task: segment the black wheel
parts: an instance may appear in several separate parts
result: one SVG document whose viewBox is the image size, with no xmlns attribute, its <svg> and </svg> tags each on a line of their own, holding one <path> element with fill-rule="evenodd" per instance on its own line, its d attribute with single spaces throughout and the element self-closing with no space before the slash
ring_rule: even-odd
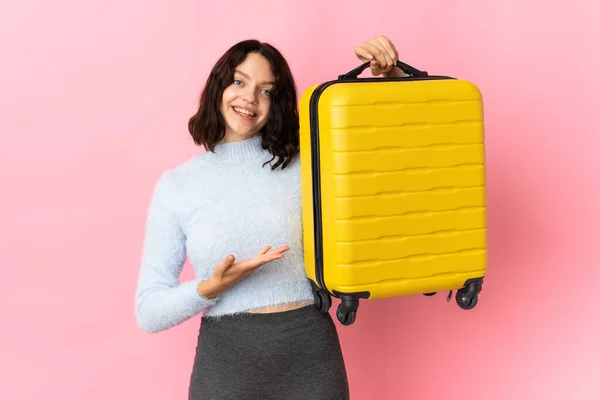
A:
<svg viewBox="0 0 600 400">
<path fill-rule="evenodd" d="M 332 304 L 332 300 L 330 295 L 326 292 L 322 290 L 319 292 L 319 296 L 321 299 L 321 303 L 320 312 L 324 314 L 328 312 Z"/>
<path fill-rule="evenodd" d="M 320 312 L 324 314 L 328 312 L 331 306 L 332 301 L 331 297 L 328 293 L 323 290 L 319 290 L 317 291 L 313 291 L 314 300 L 315 306 Z"/>
<path fill-rule="evenodd" d="M 433 292 L 429 293 L 425 293 L 422 295 L 427 296 L 435 296 L 433 295 L 437 294 L 437 292 Z"/>
<path fill-rule="evenodd" d="M 471 310 L 477 305 L 478 301 L 478 295 L 470 296 L 466 288 L 462 288 L 457 291 L 456 296 L 456 301 L 458 305 L 461 309 L 467 310 Z"/>
<path fill-rule="evenodd" d="M 356 316 L 356 310 L 351 310 L 346 307 L 342 304 L 339 304 L 338 306 L 336 315 L 339 322 L 343 325 L 347 326 L 351 325 L 355 322 Z"/>
<path fill-rule="evenodd" d="M 314 291 L 313 292 L 314 304 L 317 309 L 321 310 L 322 304 L 323 303 L 321 297 L 318 292 Z"/>
</svg>

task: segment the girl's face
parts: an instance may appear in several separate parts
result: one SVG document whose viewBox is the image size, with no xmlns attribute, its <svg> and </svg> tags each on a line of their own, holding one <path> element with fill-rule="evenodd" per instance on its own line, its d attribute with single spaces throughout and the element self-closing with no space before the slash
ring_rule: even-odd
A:
<svg viewBox="0 0 600 400">
<path fill-rule="evenodd" d="M 223 142 L 230 142 L 243 140 L 256 136 L 265 125 L 268 119 L 270 108 L 270 96 L 275 80 L 268 60 L 258 53 L 249 53 L 246 58 L 235 70 L 232 84 L 225 88 L 222 96 L 220 110 L 226 125 L 226 131 Z"/>
</svg>

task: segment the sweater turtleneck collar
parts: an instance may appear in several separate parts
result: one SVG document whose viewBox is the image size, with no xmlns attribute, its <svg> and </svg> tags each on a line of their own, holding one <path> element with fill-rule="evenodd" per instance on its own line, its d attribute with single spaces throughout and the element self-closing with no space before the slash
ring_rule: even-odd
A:
<svg viewBox="0 0 600 400">
<path fill-rule="evenodd" d="M 216 159 L 226 161 L 240 161 L 250 159 L 255 159 L 258 161 L 262 161 L 268 151 L 262 148 L 262 137 L 258 135 L 248 139 L 232 142 L 219 143 L 215 146 L 214 153 L 207 150 L 207 154 Z"/>
</svg>

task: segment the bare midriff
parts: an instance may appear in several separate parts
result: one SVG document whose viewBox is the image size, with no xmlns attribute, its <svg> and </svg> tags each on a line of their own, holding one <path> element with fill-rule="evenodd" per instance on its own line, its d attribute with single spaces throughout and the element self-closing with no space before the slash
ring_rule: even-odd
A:
<svg viewBox="0 0 600 400">
<path fill-rule="evenodd" d="M 258 308 L 252 309 L 247 310 L 248 313 L 266 313 L 283 312 L 292 310 L 304 307 L 309 305 L 313 303 L 312 299 L 307 301 L 288 303 Z"/>
</svg>

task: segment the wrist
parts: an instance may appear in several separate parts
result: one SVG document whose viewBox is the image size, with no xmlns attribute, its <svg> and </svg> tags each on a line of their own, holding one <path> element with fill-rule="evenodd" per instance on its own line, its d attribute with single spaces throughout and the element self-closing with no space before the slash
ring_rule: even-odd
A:
<svg viewBox="0 0 600 400">
<path fill-rule="evenodd" d="M 409 74 L 405 73 L 402 69 L 396 66 L 395 66 L 389 71 L 382 74 L 386 77 L 402 77 L 409 76 Z"/>
<path fill-rule="evenodd" d="M 208 299 L 211 299 L 215 297 L 219 294 L 219 292 L 216 286 L 212 277 L 202 281 L 198 284 L 197 289 L 198 294 Z"/>
</svg>

